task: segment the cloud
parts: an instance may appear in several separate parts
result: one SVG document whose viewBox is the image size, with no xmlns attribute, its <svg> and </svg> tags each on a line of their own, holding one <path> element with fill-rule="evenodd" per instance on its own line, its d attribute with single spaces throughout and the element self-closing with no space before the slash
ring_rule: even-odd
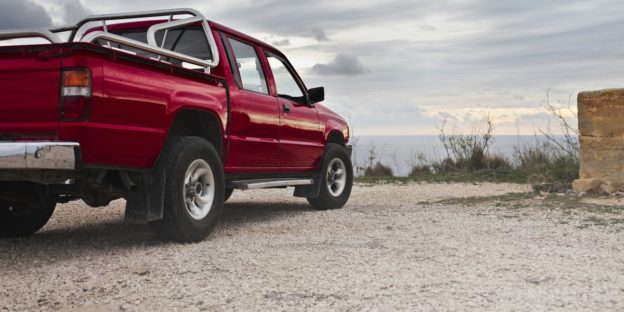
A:
<svg viewBox="0 0 624 312">
<path fill-rule="evenodd" d="M 424 31 L 435 31 L 436 29 L 437 28 L 431 25 L 423 24 L 424 25 L 420 25 L 419 28 Z"/>
<path fill-rule="evenodd" d="M 29 0 L 19 0 L 17 1 L 0 1 L 0 29 L 26 28 L 39 27 L 47 27 L 52 25 L 52 21 L 45 9 L 41 6 Z"/>
<path fill-rule="evenodd" d="M 279 40 L 275 41 L 273 41 L 272 40 L 271 45 L 278 47 L 282 47 L 291 45 L 290 44 L 290 40 L 287 38 Z"/>
<path fill-rule="evenodd" d="M 66 24 L 73 24 L 77 22 L 86 16 L 94 14 L 93 12 L 83 6 L 80 0 L 65 0 L 60 3 L 63 18 Z"/>
<path fill-rule="evenodd" d="M 551 99 L 567 102 L 569 94 L 579 91 L 624 86 L 624 44 L 617 39 L 624 24 L 624 0 L 552 0 L 539 2 L 510 0 L 452 0 L 442 1 L 420 0 L 318 0 L 312 5 L 308 0 L 176 0 L 176 6 L 198 8 L 210 19 L 279 46 L 304 77 L 306 84 L 326 86 L 327 104 L 337 111 L 350 113 L 353 118 L 361 120 L 359 126 L 377 134 L 396 132 L 398 122 L 379 118 L 380 107 L 397 106 L 396 116 L 404 116 L 406 120 L 422 117 L 408 109 L 414 106 L 426 112 L 430 122 L 406 123 L 402 129 L 406 134 L 436 134 L 435 124 L 449 112 L 458 118 L 464 118 L 464 111 L 485 107 L 500 110 L 500 117 L 516 110 L 520 122 L 532 125 L 543 123 L 543 114 L 522 118 L 525 110 L 540 110 L 539 104 L 544 101 L 547 87 L 559 87 L 560 92 L 551 91 Z M 90 10 L 98 14 L 170 8 L 172 2 L 163 0 L 0 0 L 0 25 L 10 24 L 14 27 L 36 27 L 72 23 Z M 501 126 L 499 133 L 516 133 L 515 119 L 505 131 Z M 374 73 L 374 79 L 352 79 L 367 73 Z"/>
<path fill-rule="evenodd" d="M 368 0 L 356 1 L 348 1 L 318 0 L 312 6 L 308 0 L 266 0 L 246 3 L 237 6 L 233 5 L 219 14 L 219 18 L 225 23 L 233 22 L 244 27 L 251 27 L 263 32 L 269 32 L 292 36 L 309 36 L 312 29 L 323 30 L 323 34 L 330 30 L 339 30 L 352 27 L 356 25 L 373 24 L 378 21 L 414 20 L 424 15 L 435 1 L 424 0 L 372 1 Z M 328 36 L 313 37 L 324 39 Z"/>
<path fill-rule="evenodd" d="M 59 25 L 69 25 L 74 24 L 86 16 L 94 14 L 93 12 L 85 7 L 81 0 L 34 0 L 48 11 L 53 20 L 54 24 Z M 122 10 L 117 12 L 123 12 Z"/>
<path fill-rule="evenodd" d="M 324 42 L 329 41 L 329 39 L 326 35 L 324 31 L 317 28 L 310 29 L 312 34 L 315 39 L 320 42 Z"/>
<path fill-rule="evenodd" d="M 365 67 L 363 63 L 354 55 L 342 53 L 340 53 L 330 62 L 326 64 L 317 64 L 312 67 L 312 71 L 319 75 L 340 76 L 356 76 L 365 74 L 370 72 L 371 70 Z"/>
</svg>

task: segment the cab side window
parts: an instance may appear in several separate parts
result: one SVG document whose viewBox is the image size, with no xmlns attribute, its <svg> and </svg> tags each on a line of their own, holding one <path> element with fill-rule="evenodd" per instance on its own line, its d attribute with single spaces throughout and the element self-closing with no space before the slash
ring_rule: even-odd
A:
<svg viewBox="0 0 624 312">
<path fill-rule="evenodd" d="M 209 44 L 203 29 L 194 27 L 190 27 L 188 28 L 180 28 L 163 31 L 156 33 L 156 40 L 158 45 L 166 49 L 192 56 L 199 59 L 206 60 L 212 60 L 212 56 Z M 166 35 L 164 46 L 162 41 L 165 36 Z"/>
<path fill-rule="evenodd" d="M 242 42 L 235 39 L 229 38 L 229 42 L 233 53 L 234 62 L 232 62 L 234 66 L 238 67 L 239 74 L 237 78 L 239 86 L 246 90 L 252 91 L 264 94 L 269 94 L 265 76 L 260 59 L 254 47 L 248 44 Z"/>
<path fill-rule="evenodd" d="M 290 99 L 299 102 L 304 102 L 305 98 L 304 94 L 294 75 L 285 61 L 279 57 L 268 52 L 267 57 L 275 82 L 278 94 L 278 96 Z"/>
</svg>

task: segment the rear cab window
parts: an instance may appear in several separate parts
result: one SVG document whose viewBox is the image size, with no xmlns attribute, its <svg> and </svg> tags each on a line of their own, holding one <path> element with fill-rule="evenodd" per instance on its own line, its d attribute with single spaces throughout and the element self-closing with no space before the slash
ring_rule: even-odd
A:
<svg viewBox="0 0 624 312">
<path fill-rule="evenodd" d="M 204 60 L 213 60 L 213 55 L 204 31 L 201 27 L 192 26 L 156 32 L 156 40 L 159 47 Z M 147 44 L 147 33 L 146 29 L 136 29 L 134 30 L 127 30 L 111 31 L 111 33 L 127 38 L 139 41 Z M 112 42 L 107 42 L 101 39 L 98 43 L 102 45 L 109 45 L 114 48 L 121 49 L 144 57 L 153 58 L 158 58 L 155 54 L 121 44 Z M 166 58 L 162 59 L 173 64 L 189 68 L 200 68 L 175 59 Z"/>
</svg>

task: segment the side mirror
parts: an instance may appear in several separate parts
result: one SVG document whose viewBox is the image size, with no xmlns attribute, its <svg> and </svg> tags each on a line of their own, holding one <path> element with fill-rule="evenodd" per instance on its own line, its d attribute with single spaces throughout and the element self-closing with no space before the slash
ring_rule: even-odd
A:
<svg viewBox="0 0 624 312">
<path fill-rule="evenodd" d="M 316 87 L 318 88 L 313 88 L 308 90 L 308 98 L 309 104 L 313 104 L 321 102 L 323 102 L 325 97 L 324 91 L 324 87 Z"/>
</svg>

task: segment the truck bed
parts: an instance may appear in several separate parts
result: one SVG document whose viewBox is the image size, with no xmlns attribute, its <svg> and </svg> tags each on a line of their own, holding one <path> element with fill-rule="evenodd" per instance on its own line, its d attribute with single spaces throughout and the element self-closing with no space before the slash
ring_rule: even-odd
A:
<svg viewBox="0 0 624 312">
<path fill-rule="evenodd" d="M 0 48 L 0 136 L 0 140 L 46 140 L 78 142 L 84 151 L 81 156 L 82 165 L 100 167 L 150 169 L 159 154 L 176 110 L 183 105 L 216 111 L 224 126 L 227 122 L 227 84 L 223 78 L 88 43 L 64 43 Z M 61 79 L 62 69 L 88 68 L 92 75 L 92 95 L 89 103 L 88 112 L 83 120 L 63 120 L 61 116 Z"/>
</svg>

